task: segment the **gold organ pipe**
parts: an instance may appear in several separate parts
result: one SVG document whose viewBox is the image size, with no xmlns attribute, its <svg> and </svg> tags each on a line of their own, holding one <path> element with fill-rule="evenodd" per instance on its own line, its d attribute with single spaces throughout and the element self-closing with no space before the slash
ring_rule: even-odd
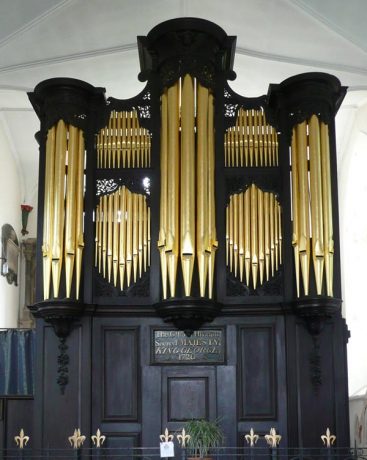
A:
<svg viewBox="0 0 367 460">
<path fill-rule="evenodd" d="M 99 233 L 100 212 L 100 210 L 99 203 L 96 207 L 96 211 L 95 216 L 96 228 L 95 247 L 95 267 L 99 266 L 98 265 L 98 256 L 99 252 L 98 250 L 100 238 Z"/>
<path fill-rule="evenodd" d="M 119 192 L 118 190 L 112 195 L 114 196 L 113 201 L 113 258 L 112 256 L 113 264 L 113 283 L 116 288 L 117 285 L 117 279 L 119 267 L 119 207 L 120 203 L 119 196 Z"/>
<path fill-rule="evenodd" d="M 144 195 L 143 210 L 143 249 L 144 273 L 147 269 L 147 252 L 148 238 L 148 234 L 147 229 L 148 231 L 147 213 L 147 209 L 146 198 Z"/>
<path fill-rule="evenodd" d="M 266 192 L 264 194 L 264 244 L 265 260 L 265 264 L 266 280 L 269 281 L 270 277 L 270 193 Z"/>
<path fill-rule="evenodd" d="M 245 194 L 241 193 L 238 196 L 238 225 L 239 251 L 238 249 L 239 257 L 239 267 L 240 281 L 242 282 L 243 278 L 244 264 L 245 261 L 244 258 L 245 253 L 244 248 L 244 211 L 243 207 L 244 199 L 244 195 Z"/>
<path fill-rule="evenodd" d="M 85 150 L 84 134 L 80 129 L 79 131 L 78 163 L 77 175 L 76 194 L 77 194 L 76 201 L 76 240 L 77 244 L 76 249 L 76 299 L 79 300 L 79 295 L 82 265 L 82 256 L 84 248 L 84 235 L 83 231 L 84 227 L 83 221 L 84 217 L 84 172 Z"/>
<path fill-rule="evenodd" d="M 248 166 L 249 156 L 248 136 L 247 133 L 248 129 L 247 122 L 247 116 L 246 111 L 241 108 L 240 111 L 242 120 L 243 130 L 243 134 L 244 154 L 244 162 L 245 166 Z"/>
<path fill-rule="evenodd" d="M 66 188 L 65 230 L 65 267 L 66 289 L 66 297 L 70 298 L 75 258 L 76 240 L 75 242 L 76 235 L 75 231 L 76 215 L 74 207 L 76 196 L 76 187 L 77 163 L 79 142 L 78 135 L 78 128 L 71 125 L 69 127 L 68 156 L 67 179 Z"/>
<path fill-rule="evenodd" d="M 181 129 L 181 170 L 180 217 L 180 226 L 181 242 L 180 247 L 182 268 L 185 296 L 189 296 L 191 291 L 192 278 L 194 266 L 195 254 L 195 116 L 194 81 L 192 77 L 188 74 L 183 77 L 182 88 Z"/>
<path fill-rule="evenodd" d="M 151 233 L 150 229 L 151 229 L 150 225 L 151 219 L 151 215 L 150 206 L 147 211 L 148 215 L 148 229 L 147 227 L 148 235 L 148 243 L 147 247 L 148 255 L 148 266 L 150 266 L 150 256 L 151 238 Z"/>
<path fill-rule="evenodd" d="M 76 278 L 75 282 L 76 294 L 76 299 L 79 299 L 80 282 L 82 270 L 82 259 L 84 247 L 84 226 L 83 222 L 84 216 L 84 160 L 85 153 L 84 135 L 82 130 L 79 130 L 79 140 L 78 163 L 78 167 L 76 189 L 77 198 L 76 199 L 76 240 L 77 244 L 76 249 Z"/>
<path fill-rule="evenodd" d="M 254 143 L 253 128 L 253 124 L 252 109 L 246 111 L 247 113 L 248 126 L 249 138 L 249 154 L 250 166 L 252 167 L 254 164 Z"/>
<path fill-rule="evenodd" d="M 235 159 L 235 166 L 238 167 L 240 163 L 239 153 L 239 119 L 237 115 L 234 129 L 234 139 Z"/>
<path fill-rule="evenodd" d="M 309 208 L 308 195 L 309 195 L 308 184 L 307 150 L 307 132 L 306 121 L 297 125 L 296 129 L 297 149 L 297 159 L 299 188 L 299 193 L 297 197 L 299 201 L 299 235 L 298 244 L 302 277 L 303 280 L 304 294 L 308 296 L 309 286 L 309 270 L 310 248 Z"/>
<path fill-rule="evenodd" d="M 208 222 L 207 201 L 208 179 L 207 175 L 208 163 L 207 153 L 208 145 L 207 141 L 208 107 L 209 91 L 198 82 L 197 89 L 197 230 L 197 253 L 200 293 L 200 297 L 205 297 L 206 282 L 208 267 L 208 258 L 206 251 L 209 245 Z"/>
<path fill-rule="evenodd" d="M 54 180 L 54 197 L 53 218 L 52 253 L 52 269 L 53 291 L 54 297 L 58 297 L 62 264 L 62 255 L 64 227 L 64 217 L 65 173 L 66 148 L 67 144 L 67 128 L 63 120 L 59 120 L 57 124 L 56 133 L 55 171 Z"/>
<path fill-rule="evenodd" d="M 278 219 L 278 228 L 279 246 L 279 263 L 282 264 L 282 225 L 281 208 L 279 203 L 277 203 Z"/>
<path fill-rule="evenodd" d="M 133 265 L 133 280 L 135 284 L 137 278 L 138 262 L 138 235 L 139 231 L 138 222 L 138 195 L 134 193 L 132 195 L 133 200 L 132 223 L 132 243 Z"/>
<path fill-rule="evenodd" d="M 125 186 L 122 186 L 119 194 L 120 202 L 119 207 L 120 211 L 119 246 L 119 269 L 120 287 L 122 291 L 124 288 L 124 282 L 126 262 L 126 244 L 127 236 L 126 221 L 127 223 L 126 214 L 126 190 Z"/>
<path fill-rule="evenodd" d="M 165 90 L 162 95 L 161 100 L 161 149 L 160 154 L 161 182 L 160 205 L 160 224 L 158 246 L 160 253 L 161 272 L 162 282 L 163 299 L 167 299 L 167 255 L 165 251 L 167 232 L 167 183 L 168 169 L 167 165 L 168 157 L 168 114 L 167 91 Z"/>
<path fill-rule="evenodd" d="M 239 109 L 237 117 L 239 134 L 239 141 L 240 161 L 240 166 L 243 167 L 244 165 L 244 140 L 243 129 L 243 125 L 242 108 Z"/>
<path fill-rule="evenodd" d="M 209 246 L 208 250 L 210 250 L 208 257 L 208 296 L 211 300 L 213 295 L 215 259 L 215 253 L 218 247 L 216 228 L 215 201 L 215 147 L 214 142 L 215 138 L 214 127 L 214 97 L 212 93 L 209 93 L 208 106 L 208 199 L 209 197 L 208 206 L 208 217 L 209 239 Z"/>
<path fill-rule="evenodd" d="M 116 166 L 116 148 L 117 144 L 116 139 L 116 112 L 114 111 L 112 111 L 111 116 L 112 123 L 111 124 L 111 139 L 112 159 L 112 167 L 115 168 Z"/>
<path fill-rule="evenodd" d="M 110 116 L 108 124 L 107 139 L 107 147 L 108 163 L 108 168 L 111 168 L 112 147 L 112 134 L 111 136 L 112 130 L 112 119 Z"/>
<path fill-rule="evenodd" d="M 108 227 L 107 236 L 107 264 L 108 280 L 110 283 L 111 279 L 112 268 L 113 246 L 113 198 L 114 198 L 113 194 L 109 195 L 108 195 L 107 199 L 108 203 L 107 220 L 107 229 Z"/>
<path fill-rule="evenodd" d="M 297 141 L 296 137 L 297 135 L 296 130 L 294 127 L 293 130 L 291 145 L 291 162 L 292 166 L 291 170 L 292 186 L 292 204 L 293 222 L 292 245 L 294 249 L 295 271 L 296 281 L 297 297 L 301 296 L 300 295 L 300 280 L 299 265 L 300 261 L 299 254 L 299 248 L 298 244 L 299 240 L 299 212 L 298 207 L 299 188 L 298 177 L 297 154 Z"/>
<path fill-rule="evenodd" d="M 324 239 L 326 284 L 327 296 L 333 296 L 333 256 L 334 250 L 333 231 L 332 208 L 331 180 L 330 163 L 329 132 L 328 125 L 320 121 L 321 152 L 322 180 L 323 204 Z"/>
<path fill-rule="evenodd" d="M 323 213 L 323 207 L 321 162 L 320 141 L 320 129 L 318 119 L 316 115 L 312 115 L 309 124 L 309 140 L 310 162 L 310 184 L 311 198 L 310 202 L 311 206 L 312 243 L 312 252 L 317 294 L 321 296 L 322 290 L 323 273 L 324 263 L 324 252 Z"/>
<path fill-rule="evenodd" d="M 121 140 L 122 148 L 122 165 L 124 169 L 127 165 L 127 139 L 126 134 L 127 114 L 124 110 L 122 113 L 122 142 Z"/>
<path fill-rule="evenodd" d="M 228 267 L 229 263 L 229 205 L 227 205 L 226 208 L 226 264 Z"/>
<path fill-rule="evenodd" d="M 229 230 L 229 265 L 230 271 L 233 271 L 233 251 L 234 221 L 234 205 L 233 203 L 234 199 L 233 194 L 231 197 L 230 195 L 230 200 L 228 208 L 229 220 L 229 226 L 228 224 Z"/>
<path fill-rule="evenodd" d="M 116 112 L 116 128 L 117 132 L 116 137 L 117 160 L 117 168 L 121 168 L 121 151 L 122 153 L 121 146 L 121 137 L 122 139 L 121 133 L 121 129 L 122 117 L 121 119 L 122 112 Z"/>
<path fill-rule="evenodd" d="M 258 130 L 258 121 L 257 112 L 255 109 L 253 112 L 253 120 L 254 140 L 254 154 L 255 166 L 258 166 L 259 164 L 259 142 L 258 137 L 259 139 Z"/>
<path fill-rule="evenodd" d="M 275 270 L 274 272 L 275 260 L 275 240 L 274 219 L 274 195 L 270 192 L 269 199 L 269 209 L 270 219 L 269 217 L 270 225 L 270 257 L 271 271 L 271 275 L 274 276 Z"/>
<path fill-rule="evenodd" d="M 234 269 L 234 275 L 237 276 L 238 258 L 238 246 L 239 248 L 238 239 L 238 195 L 236 192 L 233 196 L 233 247 Z"/>
<path fill-rule="evenodd" d="M 139 277 L 143 276 L 142 275 L 143 263 L 143 228 L 144 224 L 143 217 L 144 219 L 143 206 L 143 195 L 139 194 L 138 197 L 138 257 L 139 273 Z"/>
<path fill-rule="evenodd" d="M 260 166 L 264 166 L 264 150 L 263 152 L 264 146 L 264 131 L 263 133 L 264 127 L 265 122 L 264 124 L 263 114 L 262 110 L 258 110 L 258 117 L 259 137 L 259 158 Z"/>
<path fill-rule="evenodd" d="M 168 100 L 168 150 L 167 173 L 168 177 L 167 186 L 167 194 L 168 198 L 167 207 L 167 226 L 166 247 L 168 271 L 168 275 L 171 297 L 175 297 L 176 281 L 179 244 L 179 214 L 178 210 L 179 190 L 179 83 L 177 82 L 167 89 Z"/>
<path fill-rule="evenodd" d="M 265 259 L 264 242 L 264 194 L 262 190 L 258 189 L 258 235 L 258 248 L 259 270 L 260 284 L 263 284 L 264 276 Z"/>
<path fill-rule="evenodd" d="M 274 201 L 274 210 L 273 208 L 272 212 L 274 215 L 274 242 L 275 262 L 275 270 L 278 270 L 279 264 L 279 248 L 278 229 L 279 229 L 278 222 L 277 202 L 275 198 Z"/>
<path fill-rule="evenodd" d="M 132 240 L 133 238 L 133 202 L 132 193 L 126 188 L 127 198 L 127 205 L 126 203 L 127 211 L 127 226 L 126 233 L 127 231 L 126 244 L 126 272 L 127 286 L 130 286 L 132 266 L 133 256 Z"/>
<path fill-rule="evenodd" d="M 108 199 L 107 195 L 102 196 L 103 212 L 103 226 L 102 231 L 103 235 L 102 242 L 102 271 L 104 278 L 106 273 L 107 251 L 107 239 L 108 217 Z"/>
<path fill-rule="evenodd" d="M 244 245 L 245 265 L 246 285 L 249 286 L 251 259 L 251 212 L 250 203 L 251 205 L 250 195 L 251 191 L 249 186 L 244 194 Z"/>
<path fill-rule="evenodd" d="M 45 182 L 44 214 L 43 233 L 43 243 L 42 247 L 43 263 L 43 281 L 44 299 L 50 298 L 50 288 L 51 272 L 52 252 L 53 220 L 54 213 L 53 209 L 54 203 L 54 179 L 55 157 L 55 150 L 56 128 L 54 126 L 49 129 L 47 137 L 46 148 Z"/>
<path fill-rule="evenodd" d="M 257 190 L 255 184 L 252 184 L 250 189 L 251 205 L 251 258 L 252 276 L 253 286 L 255 290 L 257 285 L 258 265 L 258 226 L 257 203 L 258 199 L 257 194 Z"/>
<path fill-rule="evenodd" d="M 127 168 L 131 168 L 131 145 L 132 147 L 131 138 L 131 112 L 126 112 L 126 145 L 127 151 L 126 149 L 127 157 Z"/>
</svg>

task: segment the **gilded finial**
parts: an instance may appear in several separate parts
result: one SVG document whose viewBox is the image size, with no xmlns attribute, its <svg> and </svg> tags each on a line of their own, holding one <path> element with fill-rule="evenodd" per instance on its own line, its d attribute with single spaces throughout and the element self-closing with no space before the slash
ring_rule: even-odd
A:
<svg viewBox="0 0 367 460">
<path fill-rule="evenodd" d="M 30 438 L 24 434 L 24 432 L 23 428 L 22 428 L 19 435 L 14 437 L 14 439 L 19 449 L 23 449 L 27 444 Z"/>
<path fill-rule="evenodd" d="M 273 448 L 276 448 L 279 444 L 282 437 L 281 435 L 277 434 L 275 428 L 271 428 L 270 430 L 270 434 L 264 436 L 269 446 Z"/>
<path fill-rule="evenodd" d="M 326 429 L 326 434 L 321 436 L 321 440 L 322 440 L 324 445 L 329 448 L 330 447 L 333 445 L 336 440 L 336 436 L 331 434 L 329 428 Z"/>
<path fill-rule="evenodd" d="M 185 448 L 186 446 L 186 442 L 190 440 L 191 438 L 191 436 L 187 434 L 186 433 L 185 429 L 183 427 L 181 434 L 179 434 L 178 433 L 177 438 L 182 448 Z"/>
<path fill-rule="evenodd" d="M 84 435 L 81 435 L 81 432 L 79 428 L 74 430 L 73 436 L 68 437 L 70 444 L 74 449 L 80 448 L 83 444 L 86 438 Z"/>
<path fill-rule="evenodd" d="M 168 442 L 173 441 L 174 436 L 169 434 L 168 430 L 166 427 L 164 434 L 161 434 L 160 437 L 161 442 Z"/>
<path fill-rule="evenodd" d="M 100 429 L 98 429 L 96 433 L 96 434 L 91 436 L 91 439 L 94 445 L 98 448 L 99 448 L 102 446 L 106 439 L 106 436 L 102 435 Z"/>
<path fill-rule="evenodd" d="M 248 444 L 252 447 L 256 444 L 259 438 L 259 437 L 256 433 L 255 435 L 254 431 L 252 427 L 250 430 L 250 433 L 245 435 L 245 439 Z"/>
</svg>

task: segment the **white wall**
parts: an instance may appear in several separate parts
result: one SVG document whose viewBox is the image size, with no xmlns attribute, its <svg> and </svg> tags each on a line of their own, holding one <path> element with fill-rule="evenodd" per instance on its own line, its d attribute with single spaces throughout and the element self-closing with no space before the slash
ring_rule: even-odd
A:
<svg viewBox="0 0 367 460">
<path fill-rule="evenodd" d="M 21 212 L 20 205 L 22 201 L 22 187 L 17 163 L 11 150 L 11 146 L 8 139 L 6 122 L 0 113 L 0 185 L 1 189 L 0 196 L 0 227 L 5 224 L 12 225 L 17 235 L 18 241 L 21 239 Z M 5 277 L 0 276 L 0 328 L 6 328 L 17 327 L 19 304 L 19 287 L 8 283 Z"/>
<path fill-rule="evenodd" d="M 367 384 L 367 367 L 365 357 L 367 346 L 366 326 L 367 322 L 367 302 L 364 296 L 364 289 L 366 282 L 367 260 L 367 215 L 366 211 L 367 195 L 367 103 L 356 109 L 353 126 L 338 166 L 340 217 L 340 229 L 342 256 L 343 288 L 343 295 L 346 318 L 351 335 L 348 345 L 348 358 L 349 392 L 351 396 Z"/>
</svg>

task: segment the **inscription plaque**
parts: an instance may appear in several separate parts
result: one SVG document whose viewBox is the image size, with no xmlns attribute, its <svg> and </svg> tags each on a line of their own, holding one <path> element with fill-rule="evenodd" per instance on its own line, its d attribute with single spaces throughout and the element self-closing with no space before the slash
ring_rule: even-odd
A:
<svg viewBox="0 0 367 460">
<path fill-rule="evenodd" d="M 183 331 L 173 330 L 162 330 L 153 330 L 153 354 L 152 352 L 153 363 L 174 364 L 181 364 L 188 363 L 193 364 L 224 363 L 225 359 L 225 348 L 224 331 L 221 329 L 207 329 L 196 331 L 188 338 Z"/>
</svg>

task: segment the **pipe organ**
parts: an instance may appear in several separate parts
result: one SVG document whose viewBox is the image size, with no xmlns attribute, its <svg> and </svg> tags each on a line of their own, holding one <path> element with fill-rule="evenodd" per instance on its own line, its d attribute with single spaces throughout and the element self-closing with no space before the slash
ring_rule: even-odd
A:
<svg viewBox="0 0 367 460">
<path fill-rule="evenodd" d="M 51 396 L 35 400 L 44 427 L 36 430 L 40 447 L 44 441 L 63 447 L 68 435 L 55 425 L 53 414 L 57 412 L 87 433 L 99 427 L 109 433 L 110 447 L 153 446 L 166 426 L 171 433 L 182 429 L 184 419 L 221 417 L 227 441 L 233 446 L 254 426 L 263 433 L 274 427 L 281 433 L 283 445 L 309 447 L 319 446 L 315 433 L 323 433 L 328 426 L 347 445 L 346 325 L 341 315 L 340 261 L 334 119 L 346 92 L 336 77 L 323 73 L 305 73 L 269 86 L 267 94 L 256 97 L 243 97 L 232 90 L 235 37 L 228 36 L 219 26 L 201 19 L 181 18 L 162 23 L 138 40 L 140 67 L 139 80 L 147 84 L 140 93 L 129 99 L 106 98 L 106 90 L 76 79 L 58 78 L 43 81 L 28 95 L 40 121 L 39 141 L 40 159 L 36 303 L 30 307 L 37 318 L 41 359 L 37 376 L 38 393 Z"/>
<path fill-rule="evenodd" d="M 345 92 L 336 78 L 325 74 L 305 74 L 291 78 L 278 85 L 270 85 L 268 95 L 255 98 L 242 97 L 232 91 L 227 81 L 235 77 L 232 69 L 234 37 L 229 37 L 218 27 L 205 21 L 204 32 L 196 29 L 203 24 L 198 20 L 187 33 L 178 20 L 170 53 L 163 44 L 167 37 L 164 26 L 153 29 L 149 35 L 138 39 L 141 65 L 140 80 L 148 80 L 146 88 L 136 97 L 128 100 L 104 99 L 104 90 L 72 79 L 55 79 L 41 83 L 29 97 L 41 119 L 41 149 L 44 153 L 44 176 L 41 258 L 39 300 L 78 302 L 88 301 L 101 306 L 106 303 L 150 303 L 156 314 L 189 331 L 212 319 L 234 302 L 250 306 L 260 295 L 267 303 L 333 299 L 341 294 L 334 281 L 340 277 L 338 244 L 335 240 L 335 202 L 333 188 L 335 149 L 333 141 L 333 118 Z M 59 104 L 58 109 L 50 108 L 51 101 Z M 77 102 L 68 106 L 73 93 Z"/>
</svg>

